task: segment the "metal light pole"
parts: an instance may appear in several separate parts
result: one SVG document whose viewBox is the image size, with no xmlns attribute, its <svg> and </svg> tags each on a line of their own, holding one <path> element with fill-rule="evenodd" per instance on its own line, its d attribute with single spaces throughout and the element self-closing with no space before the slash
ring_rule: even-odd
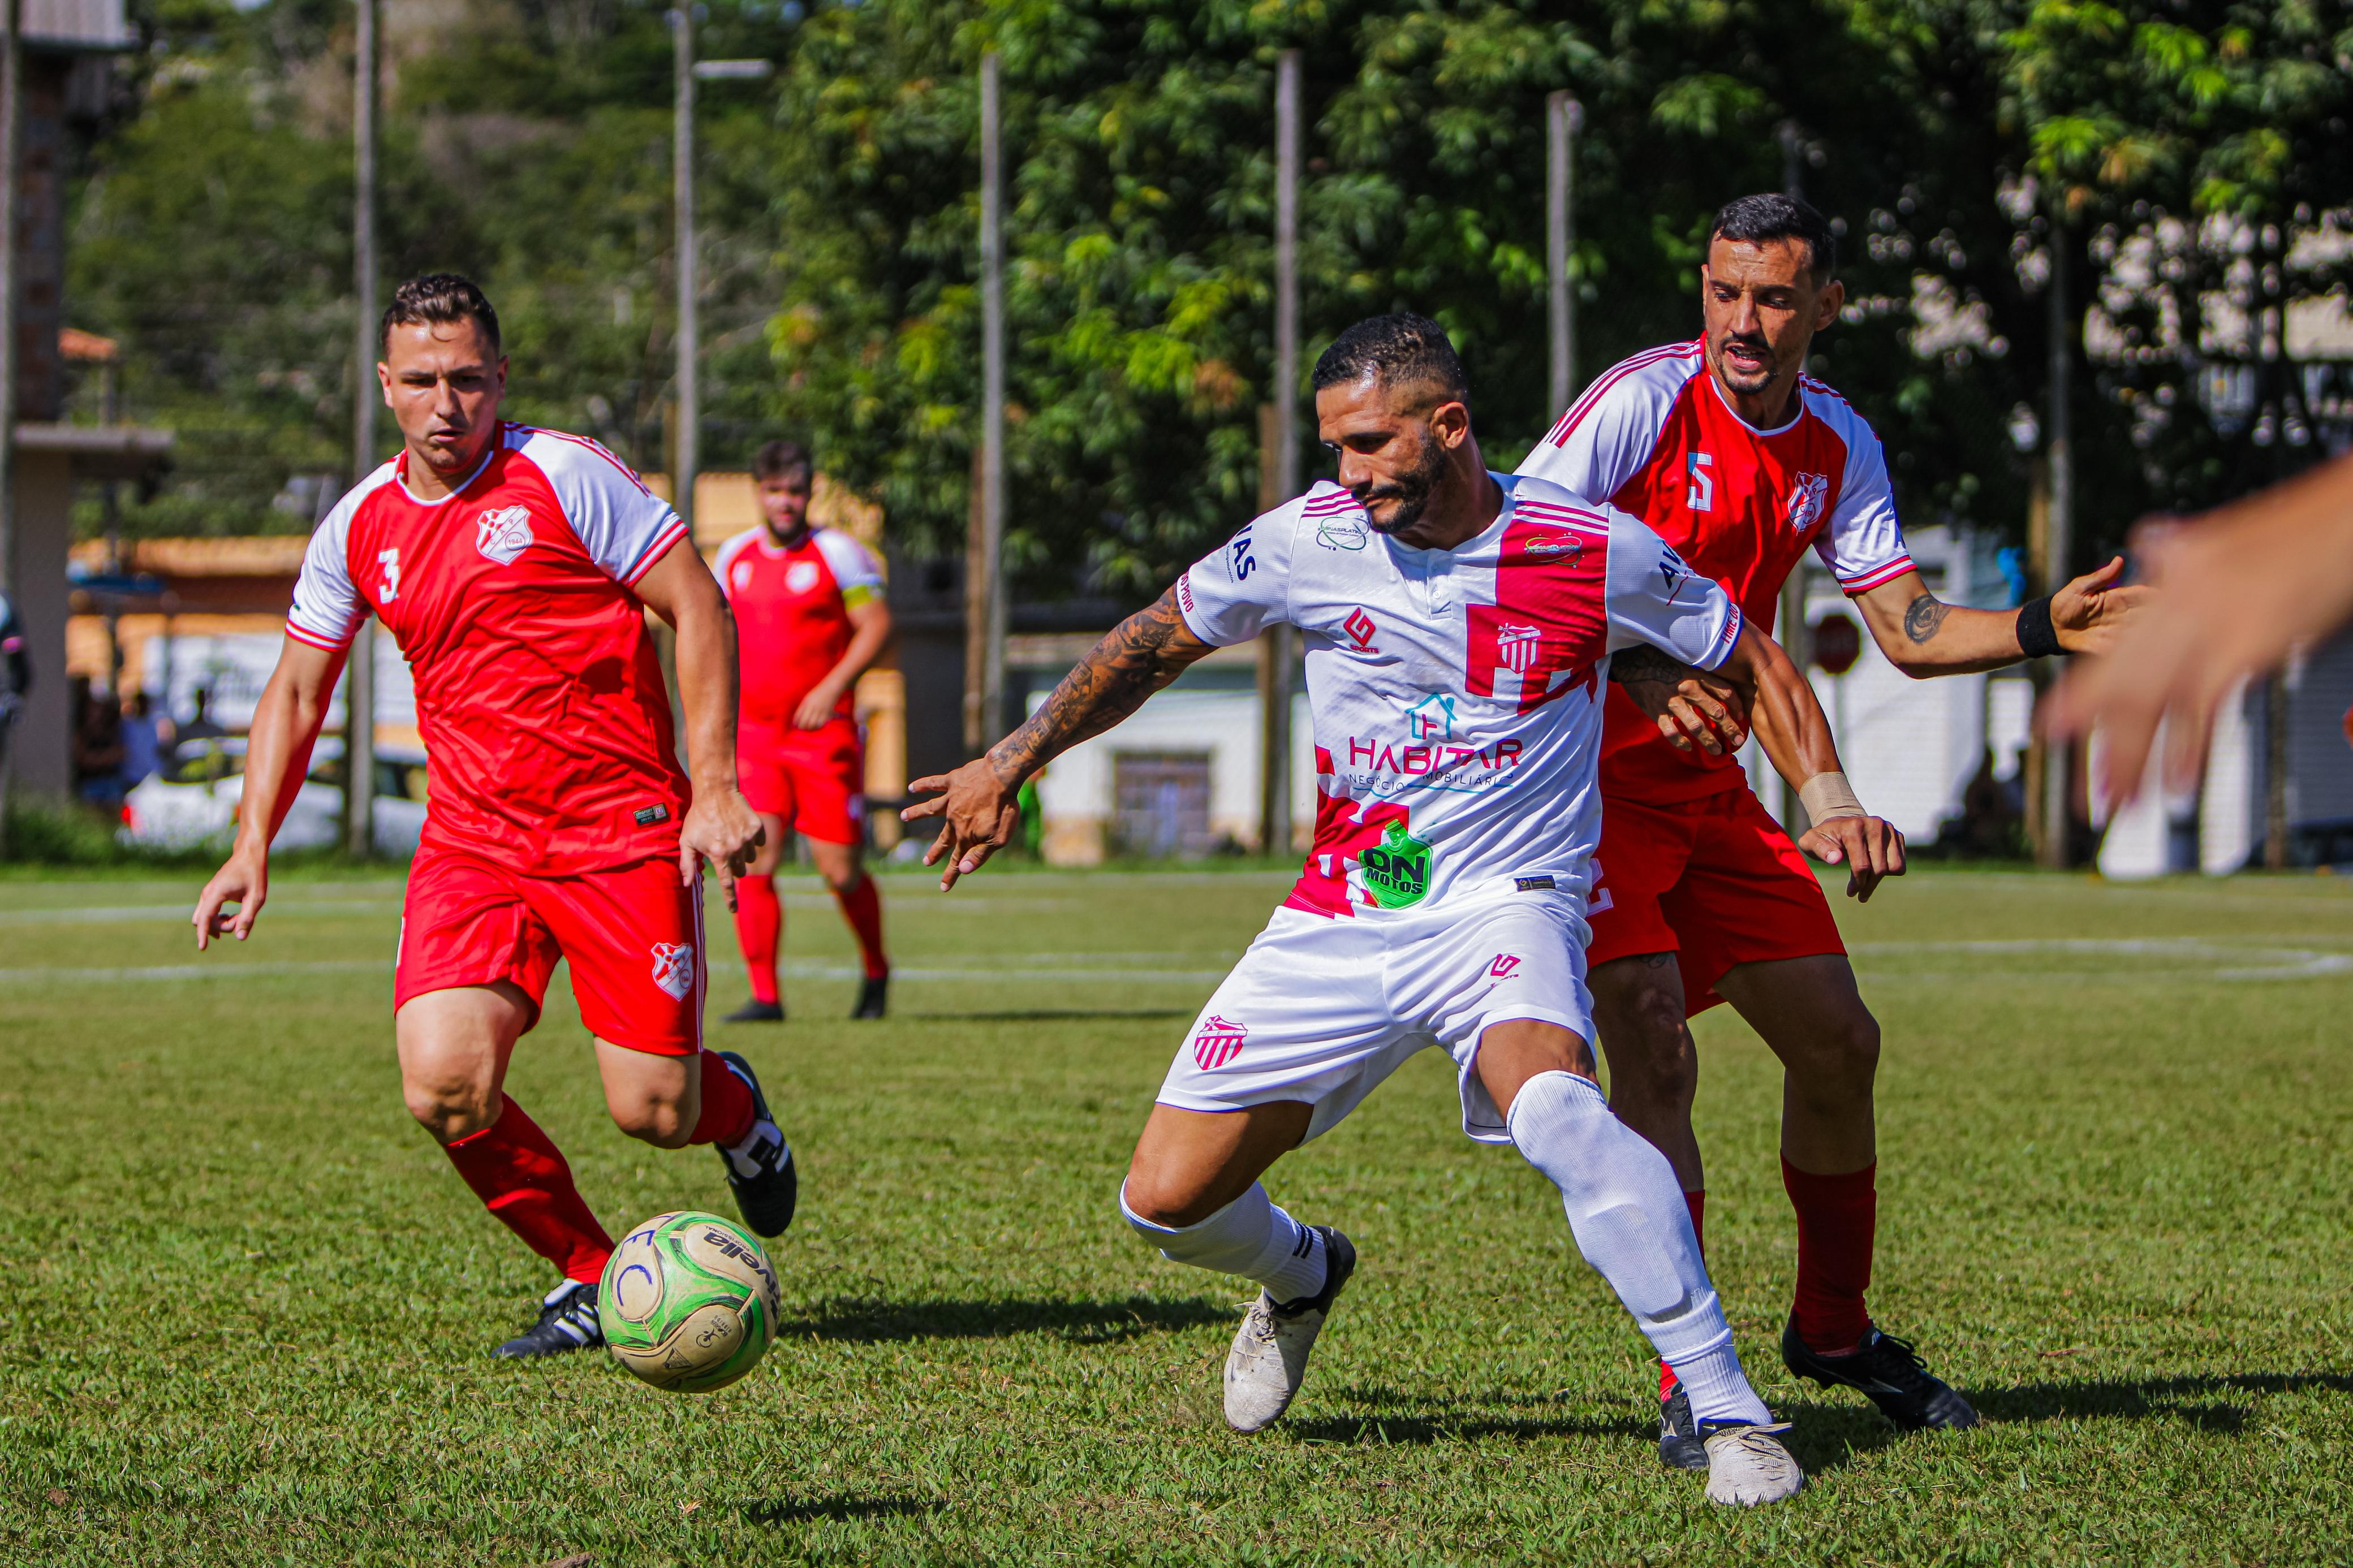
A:
<svg viewBox="0 0 2353 1568">
<path fill-rule="evenodd" d="M 378 0 L 357 0 L 354 74 L 354 178 L 353 248 L 355 314 L 353 347 L 353 476 L 356 484 L 375 467 L 373 426 L 382 394 L 374 372 L 381 349 L 377 314 L 376 194 Z M 353 858 L 364 858 L 373 853 L 375 625 L 372 616 L 363 616 L 354 631 L 346 664 L 344 851 Z"/>
<path fill-rule="evenodd" d="M 1262 508 L 1271 510 L 1297 493 L 1299 471 L 1298 395 L 1299 381 L 1297 244 L 1301 140 L 1301 51 L 1292 48 L 1280 53 L 1276 83 L 1275 327 L 1271 431 L 1273 462 L 1263 466 Z M 1259 686 L 1261 709 L 1261 853 L 1281 856 L 1290 852 L 1293 830 L 1291 804 L 1293 628 L 1279 624 L 1266 630 L 1260 649 Z"/>
<path fill-rule="evenodd" d="M 1573 199 L 1574 140 L 1581 126 L 1581 105 L 1567 91 L 1555 91 L 1546 99 L 1547 164 L 1546 243 L 1549 289 L 1550 365 L 1548 417 L 1557 418 L 1567 407 L 1575 390 L 1575 302 L 1569 268 L 1575 243 Z"/>
<path fill-rule="evenodd" d="M 968 747 L 976 753 L 1005 723 L 1005 649 L 1008 608 L 1002 567 L 1007 483 L 1005 440 L 1006 373 L 1000 57 L 994 50 L 982 55 L 979 85 L 981 187 L 980 241 L 982 273 L 983 384 L 976 540 L 972 540 L 967 561 L 967 615 L 977 616 L 978 658 L 971 658 L 974 627 L 967 630 L 966 733 Z"/>
<path fill-rule="evenodd" d="M 21 141 L 22 37 L 22 0 L 0 0 L 0 592 L 16 597 L 19 590 L 16 471 L 16 431 L 17 409 L 17 309 L 20 278 L 17 263 L 19 160 Z M 0 854 L 6 850 L 6 814 L 15 770 L 15 749 L 6 731 L 6 721 L 0 718 Z M 63 672 L 51 671 L 47 678 L 59 679 Z"/>
<path fill-rule="evenodd" d="M 2069 236 L 2063 215 L 2054 208 L 2049 230 L 2052 263 L 2048 284 L 2048 406 L 2046 453 L 2049 477 L 2042 592 L 2051 593 L 2069 580 L 2072 556 L 2072 391 L 2074 325 L 2068 297 Z M 2069 865 L 2072 831 L 2072 768 L 2069 743 L 2054 738 L 2045 742 L 2042 771 L 2042 841 L 2037 847 L 2039 861 L 2050 868 L 2063 868 Z"/>
</svg>

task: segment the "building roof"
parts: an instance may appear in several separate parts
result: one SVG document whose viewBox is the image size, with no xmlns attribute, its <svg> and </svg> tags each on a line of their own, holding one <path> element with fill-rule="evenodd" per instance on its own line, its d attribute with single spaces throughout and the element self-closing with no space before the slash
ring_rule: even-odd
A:
<svg viewBox="0 0 2353 1568">
<path fill-rule="evenodd" d="M 126 16 L 124 0 L 22 0 L 21 28 L 26 43 L 36 47 L 80 51 L 122 51 L 136 48 L 139 41 Z"/>
</svg>

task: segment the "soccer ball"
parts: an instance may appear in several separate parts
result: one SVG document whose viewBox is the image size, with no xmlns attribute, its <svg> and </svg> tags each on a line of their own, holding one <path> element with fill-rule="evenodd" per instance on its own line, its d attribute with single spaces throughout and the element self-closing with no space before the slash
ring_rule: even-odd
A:
<svg viewBox="0 0 2353 1568">
<path fill-rule="evenodd" d="M 656 1215 L 631 1230 L 617 1245 L 603 1272 L 598 1300 L 598 1318 L 611 1355 L 636 1376 L 659 1389 L 692 1393 L 711 1392 L 737 1381 L 755 1365 L 774 1340 L 781 1310 L 778 1282 L 758 1240 L 737 1224 L 707 1213 L 680 1212 Z"/>
</svg>

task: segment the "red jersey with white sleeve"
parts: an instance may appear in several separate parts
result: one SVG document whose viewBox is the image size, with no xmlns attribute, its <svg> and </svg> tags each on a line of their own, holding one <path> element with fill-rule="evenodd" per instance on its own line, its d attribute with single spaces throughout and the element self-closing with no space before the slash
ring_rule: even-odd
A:
<svg viewBox="0 0 2353 1568">
<path fill-rule="evenodd" d="M 1603 819 L 1594 773 L 1601 738 L 1601 694 L 1613 652 L 1644 642 L 1703 669 L 1719 668 L 1737 642 L 1743 618 L 1730 599 L 1632 517 L 1591 505 L 1541 479 L 1497 475 L 1504 506 L 1490 526 L 1452 550 L 1419 549 L 1375 531 L 1350 492 L 1327 481 L 1252 522 L 1184 574 L 1175 590 L 1187 626 L 1212 647 L 1244 643 L 1280 621 L 1302 629 L 1319 795 L 1313 851 L 1286 907 L 1328 916 L 1382 919 L 1405 909 L 1543 889 L 1582 897 Z"/>
<path fill-rule="evenodd" d="M 364 615 L 375 612 L 410 661 L 429 771 L 425 847 L 461 852 L 532 877 L 571 876 L 675 853 L 691 786 L 678 763 L 667 688 L 634 586 L 688 530 L 677 514 L 610 452 L 584 437 L 503 424 L 475 471 L 444 499 L 422 501 L 407 489 L 406 451 L 348 493 L 314 533 L 296 585 L 287 635 L 328 651 L 345 648 Z"/>
<path fill-rule="evenodd" d="M 1776 430 L 1757 430 L 1733 410 L 1705 363 L 1703 340 L 1634 354 L 1597 379 L 1518 468 L 1633 514 L 1650 526 L 1699 573 L 1724 586 L 1759 629 L 1771 631 L 1781 586 L 1806 550 L 1813 550 L 1850 596 L 1866 592 L 1911 571 L 1880 442 L 1862 416 L 1821 382 L 1801 375 L 1794 416 Z M 1620 690 L 1610 696 L 1601 784 L 1606 794 L 1660 804 L 1700 798 L 1746 782 L 1735 757 L 1678 752 Z"/>
<path fill-rule="evenodd" d="M 882 576 L 873 558 L 859 542 L 839 530 L 813 526 L 795 546 L 779 545 L 764 524 L 727 539 L 717 554 L 715 573 L 733 612 L 738 633 L 743 713 L 748 721 L 789 723 L 803 699 L 839 663 L 854 636 L 849 611 L 877 597 L 882 590 Z M 835 717 L 846 720 L 852 716 L 853 692 L 843 691 Z"/>
</svg>

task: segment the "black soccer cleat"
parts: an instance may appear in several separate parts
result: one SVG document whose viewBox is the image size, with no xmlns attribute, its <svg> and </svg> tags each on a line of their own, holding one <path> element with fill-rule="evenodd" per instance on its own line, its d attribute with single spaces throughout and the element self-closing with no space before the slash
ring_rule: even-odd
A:
<svg viewBox="0 0 2353 1568">
<path fill-rule="evenodd" d="M 598 1287 L 596 1283 L 567 1280 L 543 1299 L 540 1314 L 531 1329 L 501 1345 L 494 1353 L 500 1358 L 533 1358 L 601 1347 L 604 1343 L 597 1313 Z"/>
<path fill-rule="evenodd" d="M 783 1234 L 792 1222 L 797 1203 L 797 1173 L 790 1146 L 771 1115 L 754 1072 L 741 1054 L 730 1051 L 716 1053 L 751 1092 L 755 1114 L 753 1131 L 741 1145 L 719 1151 L 740 1212 L 747 1226 L 765 1238 Z"/>
<path fill-rule="evenodd" d="M 1659 1457 L 1663 1467 L 1673 1470 L 1704 1471 L 1710 1469 L 1710 1459 L 1702 1435 L 1694 1419 L 1687 1390 L 1677 1380 L 1672 1394 L 1662 1399 L 1661 1430 L 1659 1439 Z"/>
<path fill-rule="evenodd" d="M 759 1023 L 779 1023 L 785 1021 L 786 1015 L 781 1000 L 765 1002 L 754 998 L 723 1018 L 723 1022 L 738 1024 Z"/>
<path fill-rule="evenodd" d="M 854 1020 L 881 1019 L 886 1016 L 889 978 L 887 973 L 881 976 L 871 976 L 864 979 L 858 1000 L 849 1016 Z"/>
<path fill-rule="evenodd" d="M 1883 1333 L 1874 1326 L 1867 1327 L 1861 1345 L 1852 1352 L 1830 1356 L 1811 1351 L 1801 1342 L 1794 1315 L 1785 1329 L 1781 1345 L 1785 1363 L 1794 1375 L 1810 1379 L 1824 1387 L 1845 1386 L 1863 1392 L 1899 1430 L 1959 1430 L 1978 1426 L 1978 1415 L 1961 1394 L 1926 1370 L 1925 1362 L 1908 1342 Z"/>
</svg>

